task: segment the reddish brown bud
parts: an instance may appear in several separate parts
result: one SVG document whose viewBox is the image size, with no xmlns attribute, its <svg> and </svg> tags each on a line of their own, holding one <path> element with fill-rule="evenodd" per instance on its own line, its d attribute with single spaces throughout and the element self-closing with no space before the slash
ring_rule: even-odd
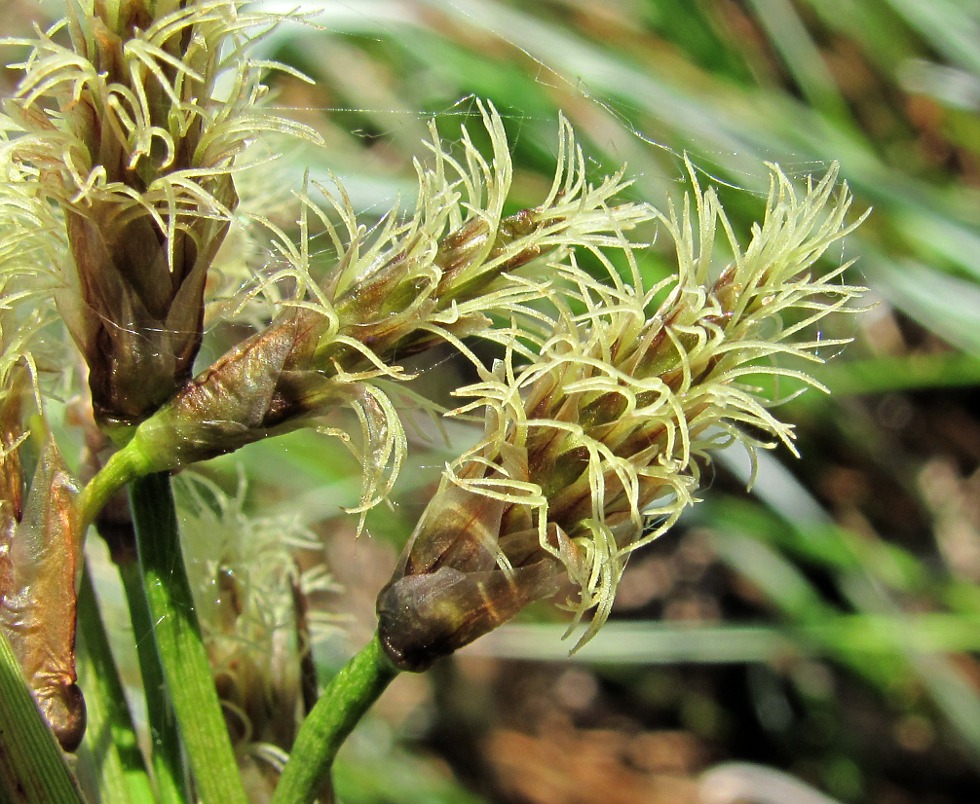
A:
<svg viewBox="0 0 980 804">
<path fill-rule="evenodd" d="M 501 537 L 501 518 L 507 503 L 453 486 L 444 486 L 431 501 L 405 551 L 391 582 L 381 592 L 377 601 L 380 640 L 391 661 L 401 669 L 418 672 L 511 619 L 530 602 L 556 594 L 561 564 L 538 546 L 536 529 Z"/>
</svg>

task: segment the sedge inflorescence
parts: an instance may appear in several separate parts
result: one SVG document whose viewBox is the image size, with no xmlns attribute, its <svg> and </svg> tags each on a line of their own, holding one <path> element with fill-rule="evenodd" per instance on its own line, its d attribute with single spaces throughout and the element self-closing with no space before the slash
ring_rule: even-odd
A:
<svg viewBox="0 0 980 804">
<path fill-rule="evenodd" d="M 270 113 L 259 101 L 268 89 L 259 79 L 268 66 L 246 58 L 243 48 L 276 26 L 277 17 L 241 11 L 243 3 L 220 0 L 189 4 L 173 0 L 151 3 L 135 1 L 115 4 L 67 4 L 67 17 L 31 39 L 3 41 L 8 47 L 28 46 L 29 56 L 14 67 L 25 72 L 14 96 L 5 102 L 0 128 L 9 139 L 0 142 L 0 158 L 20 168 L 22 189 L 57 207 L 66 246 L 55 294 L 60 315 L 86 360 L 93 406 L 101 426 L 125 428 L 142 420 L 189 378 L 201 341 L 206 276 L 231 224 L 238 201 L 233 175 L 247 166 L 243 156 L 258 134 L 286 131 L 319 142 L 316 132 Z"/>
<path fill-rule="evenodd" d="M 690 194 L 664 211 L 625 197 L 631 184 L 622 170 L 592 181 L 568 120 L 558 121 L 555 176 L 549 188 L 522 209 L 513 203 L 514 172 L 504 119 L 489 103 L 476 103 L 489 148 L 481 149 L 464 125 L 457 143 L 444 142 L 432 124 L 427 158 L 415 162 L 418 193 L 413 209 L 396 208 L 369 227 L 361 222 L 342 185 L 307 181 L 296 194 L 296 233 L 278 219 L 239 209 L 237 181 L 256 137 L 292 134 L 321 145 L 319 135 L 262 107 L 262 72 L 277 65 L 250 60 L 244 49 L 281 21 L 234 0 L 69 3 L 68 20 L 11 45 L 30 46 L 22 81 L 0 120 L 0 619 L 32 680 L 36 699 L 73 707 L 62 739 L 71 746 L 80 738 L 85 716 L 74 678 L 75 577 L 86 529 L 121 486 L 153 473 L 172 471 L 307 426 L 341 438 L 364 466 L 357 530 L 365 530 L 369 511 L 390 497 L 409 446 L 392 390 L 416 379 L 404 361 L 440 344 L 470 360 L 479 380 L 455 392 L 462 402 L 450 415 L 480 420 L 483 436 L 448 465 L 377 604 L 381 641 L 395 665 L 416 671 L 505 622 L 532 601 L 557 595 L 589 640 L 608 617 L 629 555 L 667 530 L 697 498 L 701 471 L 713 452 L 738 441 L 754 449 L 793 445 L 793 430 L 773 412 L 780 395 L 763 390 L 773 379 L 820 387 L 804 367 L 837 342 L 810 337 L 818 323 L 863 292 L 843 279 L 849 263 L 824 259 L 827 250 L 860 223 L 846 221 L 851 198 L 835 167 L 800 188 L 774 166 L 764 215 L 745 242 L 689 163 Z M 228 534 L 245 528 L 243 512 L 205 484 L 184 486 L 188 527 L 203 530 L 200 582 L 222 586 L 224 598 L 198 597 L 216 674 L 225 673 L 228 709 L 237 711 L 241 730 L 285 751 L 294 731 L 276 732 L 269 712 L 298 709 L 296 673 L 282 673 L 280 694 L 258 699 L 247 693 L 280 670 L 239 653 L 240 645 L 265 645 L 268 656 L 296 658 L 295 620 L 306 579 L 271 539 L 255 539 L 251 553 Z M 106 459 L 87 484 L 72 478 L 52 438 L 43 439 L 33 483 L 25 482 L 20 459 L 31 415 L 46 412 L 42 374 L 84 363 L 92 431 Z M 245 277 L 238 300 L 219 305 L 226 317 L 253 329 L 194 377 L 219 251 L 244 218 L 271 241 L 271 265 Z M 640 232 L 656 223 L 673 241 L 677 265 L 667 279 L 649 283 Z M 71 339 L 76 359 L 38 358 Z M 283 599 L 262 588 L 279 585 L 297 589 Z M 354 412 L 354 427 L 333 415 L 340 407 Z M 57 604 L 33 605 L 42 587 Z M 283 615 L 263 620 L 263 606 Z"/>
<path fill-rule="evenodd" d="M 480 382 L 455 392 L 474 399 L 455 412 L 485 411 L 485 438 L 447 467 L 439 490 L 423 515 L 395 576 L 379 599 L 382 638 L 391 655 L 405 667 L 420 667 L 506 620 L 530 600 L 554 594 L 562 572 L 577 591 L 566 603 L 575 613 L 572 627 L 590 611 L 595 612 L 577 645 L 592 637 L 608 616 L 629 554 L 669 529 L 696 498 L 701 468 L 713 452 L 739 440 L 753 451 L 781 443 L 792 449 L 793 429 L 770 410 L 777 402 L 753 383 L 765 374 L 820 387 L 807 372 L 784 364 L 787 357 L 820 363 L 819 350 L 839 343 L 806 335 L 821 318 L 843 307 L 863 290 L 841 281 L 848 264 L 823 269 L 818 262 L 826 249 L 858 224 L 844 221 L 851 200 L 845 187 L 836 192 L 836 167 L 800 194 L 775 166 L 765 216 L 743 248 L 712 190 L 701 190 L 692 171 L 693 194 L 658 218 L 675 243 L 677 274 L 645 291 L 629 246 L 630 281 L 596 281 L 572 261 L 554 267 L 567 283 L 567 295 L 558 301 L 554 330 L 531 361 L 512 349 Z M 718 235 L 723 233 L 732 261 L 719 273 L 714 257 Z"/>
<path fill-rule="evenodd" d="M 561 290 L 552 270 L 578 248 L 601 255 L 604 249 L 625 247 L 624 233 L 652 217 L 645 205 L 614 199 L 629 184 L 617 173 L 594 185 L 585 180 L 585 161 L 566 120 L 560 125 L 559 164 L 552 187 L 541 204 L 512 215 L 503 214 L 513 175 L 502 118 L 491 106 L 481 107 L 481 118 L 492 143 L 492 158 L 486 160 L 463 129 L 460 160 L 432 133 L 433 166 L 417 165 L 419 194 L 413 214 L 401 218 L 395 211 L 371 230 L 359 223 L 344 192 L 316 185 L 327 204 L 319 207 L 308 193 L 301 194 L 300 239 L 297 244 L 270 222 L 275 250 L 286 264 L 251 291 L 260 294 L 264 285 L 288 280 L 295 287 L 269 325 L 224 355 L 136 428 L 124 454 L 146 472 L 169 469 L 226 452 L 266 436 L 312 425 L 341 438 L 355 450 L 364 467 L 364 486 L 359 504 L 349 510 L 362 514 L 389 494 L 408 448 L 399 414 L 381 382 L 407 382 L 415 378 L 399 361 L 447 341 L 479 366 L 480 362 L 464 339 L 478 337 L 532 353 L 521 341 L 542 342 L 554 322 L 536 306 Z M 361 443 L 322 422 L 338 405 L 353 408 L 361 425 Z M 319 271 L 308 244 L 317 233 L 328 236 L 335 260 L 326 271 Z"/>
</svg>

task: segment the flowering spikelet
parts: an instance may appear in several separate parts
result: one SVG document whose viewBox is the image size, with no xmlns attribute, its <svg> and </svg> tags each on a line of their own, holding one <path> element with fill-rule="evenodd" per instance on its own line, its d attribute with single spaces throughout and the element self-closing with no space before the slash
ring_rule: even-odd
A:
<svg viewBox="0 0 980 804">
<path fill-rule="evenodd" d="M 792 429 L 769 411 L 774 403 L 748 382 L 752 374 L 790 375 L 810 385 L 819 385 L 803 371 L 762 361 L 780 354 L 820 363 L 816 350 L 833 342 L 805 339 L 804 330 L 863 291 L 839 281 L 846 264 L 822 271 L 816 263 L 827 247 L 857 226 L 844 224 L 850 198 L 845 186 L 835 198 L 836 166 L 801 196 L 775 167 L 766 215 L 742 250 L 713 190 L 702 191 L 695 182 L 693 199 L 659 217 L 676 243 L 678 275 L 645 293 L 625 285 L 601 286 L 571 264 L 564 271 L 584 312 L 562 311 L 557 330 L 532 363 L 520 367 L 512 352 L 481 382 L 457 392 L 477 399 L 456 412 L 486 408 L 485 438 L 446 469 L 440 488 L 423 515 L 390 585 L 379 595 L 380 634 L 390 656 L 404 668 L 418 669 L 505 621 L 528 600 L 554 593 L 559 567 L 578 588 L 573 625 L 592 609 L 596 611 L 579 645 L 592 636 L 607 617 L 629 553 L 666 531 L 695 499 L 701 460 L 737 439 L 753 449 L 792 443 Z M 719 228 L 727 238 L 735 259 L 715 280 L 711 274 L 713 249 Z M 670 289 L 654 315 L 647 314 L 655 297 Z"/>
<path fill-rule="evenodd" d="M 40 333 L 58 321 L 51 297 L 59 282 L 59 270 L 65 261 L 66 251 L 62 230 L 52 208 L 39 196 L 24 169 L 7 158 L 0 138 L 0 398 L 17 384 L 16 376 L 26 370 L 36 384 L 39 380 L 38 358 L 48 373 L 57 368 L 60 361 L 48 358 L 48 345 Z"/>
<path fill-rule="evenodd" d="M 535 311 L 533 305 L 548 296 L 556 264 L 562 264 L 576 246 L 598 253 L 606 247 L 623 247 L 623 232 L 650 218 L 650 211 L 638 204 L 610 202 L 627 184 L 618 173 L 593 186 L 585 180 L 584 159 L 565 120 L 560 126 L 560 160 L 554 183 L 542 204 L 507 217 L 502 213 L 513 175 L 502 120 L 493 108 L 481 107 L 494 152 L 489 161 L 481 155 L 463 129 L 463 160 L 457 160 L 433 138 L 434 167 L 418 166 L 419 192 L 415 213 L 404 220 L 393 212 L 371 232 L 358 225 L 347 198 L 325 190 L 327 210 L 304 196 L 300 243 L 296 244 L 267 221 L 277 236 L 276 248 L 289 265 L 268 281 L 294 281 L 297 297 L 262 331 L 237 346 L 191 382 L 137 429 L 127 448 L 145 471 L 158 471 L 227 452 L 266 435 L 304 425 L 340 404 L 352 406 L 362 425 L 365 486 L 359 505 L 353 510 L 363 513 L 389 492 L 407 447 L 396 408 L 377 381 L 412 379 L 395 361 L 446 340 L 479 363 L 461 339 L 471 334 L 515 344 L 515 328 L 493 326 L 493 316 L 521 320 L 520 334 L 542 342 L 552 322 Z M 309 245 L 313 223 L 318 223 L 334 246 L 336 261 L 318 278 Z M 347 433 L 329 430 L 348 442 Z"/>
<path fill-rule="evenodd" d="M 322 543 L 305 528 L 299 515 L 251 516 L 245 512 L 245 483 L 240 481 L 236 494 L 229 495 L 198 473 L 183 473 L 175 486 L 180 507 L 182 540 L 195 604 L 226 719 L 243 763 L 258 759 L 272 760 L 290 749 L 299 722 L 312 702 L 316 689 L 308 642 L 328 624 L 307 619 L 305 600 L 310 593 L 333 589 L 322 563 L 301 571 L 295 555 L 298 550 L 312 556 L 322 551 Z"/>
<path fill-rule="evenodd" d="M 206 272 L 228 228 L 237 199 L 232 177 L 235 159 L 257 132 L 293 130 L 315 139 L 313 133 L 264 112 L 257 104 L 266 89 L 257 79 L 264 66 L 248 60 L 242 52 L 246 43 L 276 22 L 270 16 L 240 13 L 237 0 L 185 3 L 178 0 L 103 2 L 68 3 L 68 17 L 31 40 L 7 40 L 3 43 L 33 48 L 21 67 L 25 74 L 14 97 L 5 103 L 0 127 L 17 135 L 0 146 L 4 158 L 24 165 L 37 194 L 54 200 L 63 211 L 74 268 L 65 272 L 58 297 L 60 311 L 89 366 L 89 381 L 98 420 L 104 425 L 136 423 L 162 403 L 188 378 L 200 344 Z M 67 28 L 71 46 L 59 43 Z M 228 89 L 218 89 L 218 79 L 227 79 Z"/>
</svg>

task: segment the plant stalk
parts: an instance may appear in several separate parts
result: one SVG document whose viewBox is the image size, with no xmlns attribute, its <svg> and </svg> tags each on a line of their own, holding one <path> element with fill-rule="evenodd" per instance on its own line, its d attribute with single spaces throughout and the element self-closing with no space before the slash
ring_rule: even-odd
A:
<svg viewBox="0 0 980 804">
<path fill-rule="evenodd" d="M 334 800 L 329 776 L 337 751 L 367 711 L 380 696 L 399 671 L 388 659 L 376 635 L 373 639 L 345 665 L 329 684 L 300 728 L 289 759 L 281 776 L 273 798 L 273 804 L 299 804 L 313 801 L 319 796 L 329 802 Z"/>
</svg>

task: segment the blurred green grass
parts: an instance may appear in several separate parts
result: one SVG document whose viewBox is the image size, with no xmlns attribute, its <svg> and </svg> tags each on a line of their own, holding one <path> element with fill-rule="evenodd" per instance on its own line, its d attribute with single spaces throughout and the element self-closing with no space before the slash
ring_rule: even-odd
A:
<svg viewBox="0 0 980 804">
<path fill-rule="evenodd" d="M 693 778 L 714 760 L 745 759 L 779 766 L 843 800 L 950 801 L 976 785 L 980 758 L 980 417 L 980 5 L 952 0 L 749 0 L 745 2 L 661 0 L 506 2 L 495 0 L 322 0 L 307 3 L 321 28 L 286 24 L 262 44 L 265 54 L 298 67 L 317 81 L 314 87 L 277 76 L 275 102 L 325 133 L 326 150 L 289 146 L 280 164 L 254 179 L 259 205 L 280 198 L 279 179 L 298 187 L 306 168 L 316 177 L 338 176 L 367 218 L 382 215 L 396 198 L 413 199 L 413 163 L 432 117 L 442 137 L 457 138 L 460 124 L 479 129 L 475 97 L 490 99 L 505 116 L 515 158 L 515 204 L 534 204 L 554 169 L 557 115 L 570 118 L 597 175 L 627 163 L 635 195 L 658 206 L 690 189 L 683 158 L 689 155 L 703 182 L 718 181 L 736 228 L 744 234 L 762 209 L 770 161 L 802 180 L 839 160 L 858 213 L 871 205 L 873 214 L 832 259 L 858 259 L 849 279 L 868 285 L 875 309 L 839 325 L 856 340 L 819 373 L 833 395 L 807 393 L 784 410 L 799 429 L 802 462 L 781 452 L 766 454 L 751 494 L 744 493 L 745 468 L 735 455 L 721 464 L 694 513 L 630 568 L 638 587 L 650 568 L 677 571 L 666 592 L 648 591 L 569 663 L 556 621 L 515 625 L 474 646 L 473 661 L 496 656 L 518 680 L 539 660 L 545 678 L 564 678 L 570 667 L 584 667 L 607 705 L 631 711 L 630 729 L 682 729 L 709 747 L 707 754 L 671 772 Z M 482 759 L 468 774 L 437 735 L 441 725 L 500 728 L 493 714 L 461 715 L 447 699 L 450 686 L 429 697 L 392 692 L 391 725 L 372 720 L 346 750 L 337 781 L 347 801 L 472 800 L 452 780 L 446 758 L 487 799 L 548 800 L 493 779 Z M 357 461 L 319 436 L 291 436 L 215 462 L 218 472 L 245 463 L 257 503 L 296 506 L 348 538 L 338 508 L 358 501 Z M 371 534 L 395 547 L 406 538 L 430 483 L 452 450 L 437 439 L 414 444 L 419 468 L 405 473 L 395 508 L 372 517 Z M 514 701 L 531 682 L 479 694 L 513 712 L 539 712 L 540 704 Z M 690 585 L 682 578 L 685 552 L 707 543 L 711 561 Z M 422 379 L 443 394 L 457 366 L 428 366 Z M 644 270 L 657 275 L 670 255 L 659 244 L 643 255 Z M 679 588 L 706 603 L 700 615 L 670 604 Z M 738 667 L 737 701 L 725 695 L 735 674 L 717 667 Z M 256 4 L 288 13 L 296 4 L 267 0 Z M 342 610 L 362 591 L 355 588 L 331 604 Z M 777 699 L 794 711 L 781 720 L 771 715 Z"/>
</svg>

